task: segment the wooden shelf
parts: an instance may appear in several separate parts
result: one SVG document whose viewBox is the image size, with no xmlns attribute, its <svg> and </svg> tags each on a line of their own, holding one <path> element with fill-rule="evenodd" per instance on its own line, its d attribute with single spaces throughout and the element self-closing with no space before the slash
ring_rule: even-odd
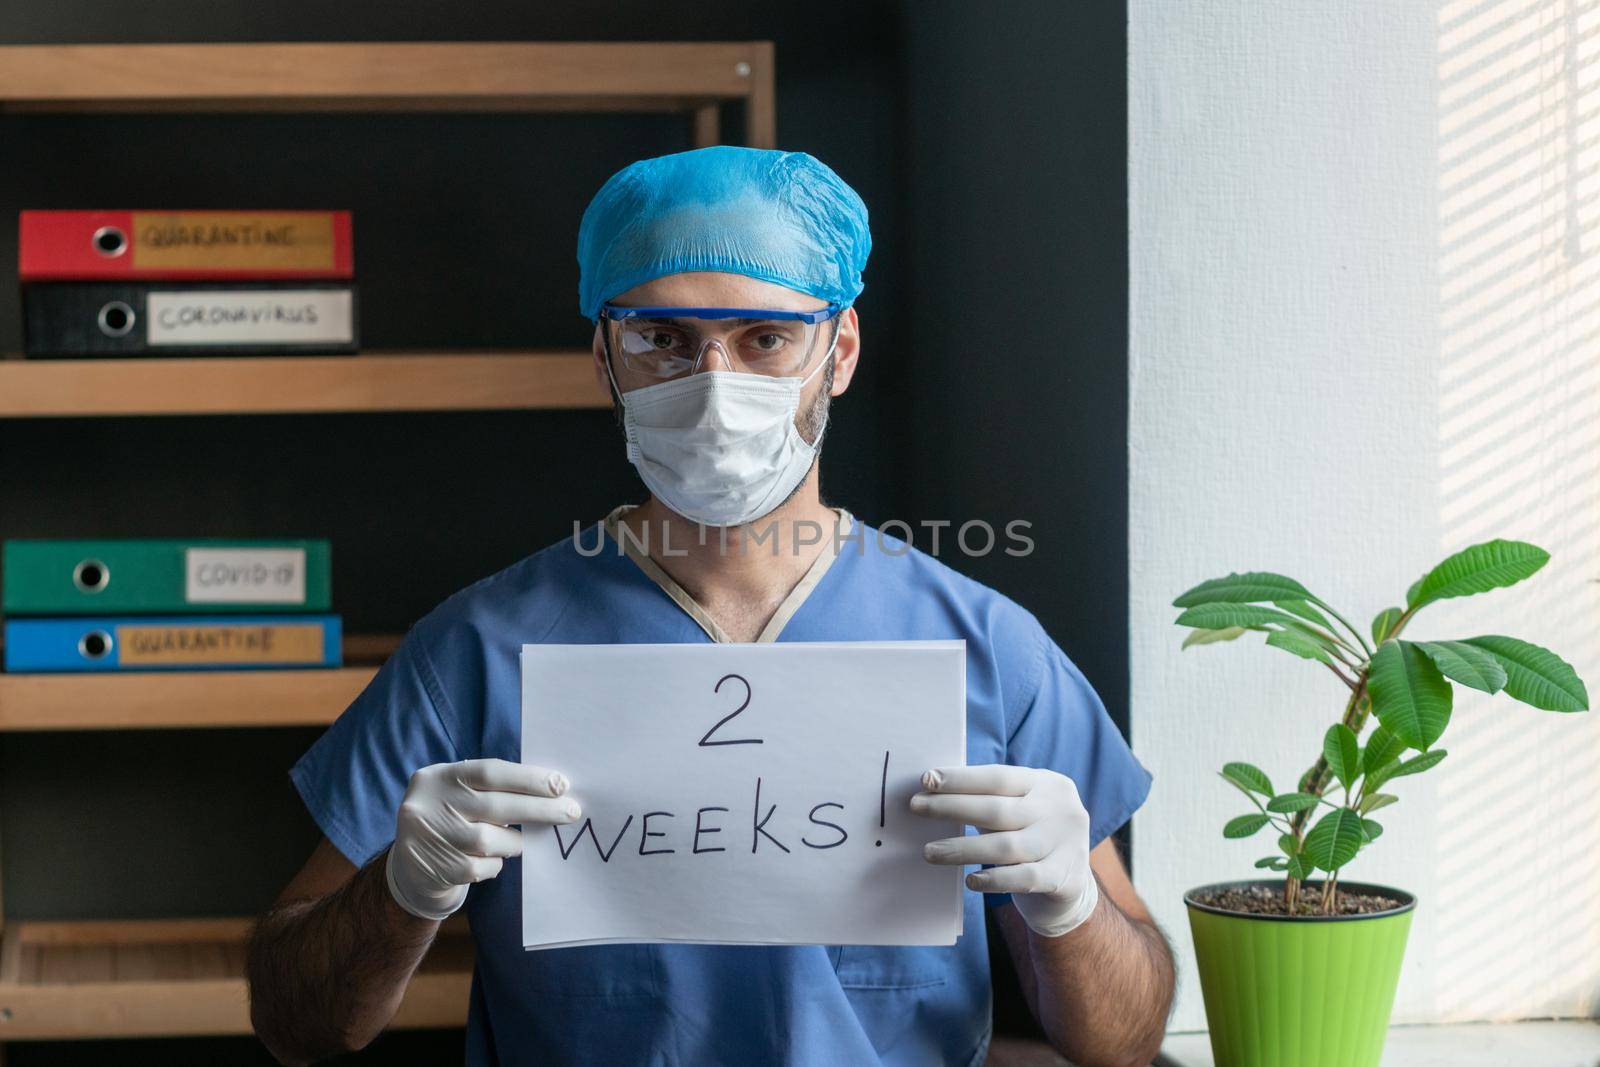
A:
<svg viewBox="0 0 1600 1067">
<path fill-rule="evenodd" d="M 392 43 L 29 45 L 0 47 L 0 113 L 113 113 L 663 111 L 688 115 L 695 146 L 737 142 L 758 148 L 775 147 L 774 50 L 771 41 L 721 43 Z M 36 361 L 0 356 L 0 418 L 576 408 L 606 408 L 610 397 L 596 384 L 588 351 L 433 351 L 314 357 L 160 358 Z M 242 969 L 245 919 L 113 922 L 17 922 L 0 936 L 0 1046 L 11 1040 L 248 1033 L 249 1025 Z M 384 651 L 358 638 L 346 638 L 346 667 L 330 670 L 0 676 L 0 731 L 252 726 L 325 724 L 338 715 L 373 677 Z M 439 941 L 412 981 L 393 1027 L 459 1026 L 466 1017 L 471 975 L 470 940 L 455 932 Z M 743 115 L 742 137 L 722 137 L 720 115 L 725 102 Z"/>
<path fill-rule="evenodd" d="M 125 921 L 19 922 L 8 924 L 0 941 L 0 1041 L 169 1035 L 249 1034 L 250 1029 L 243 969 L 247 918 Z M 463 923 L 448 922 L 412 980 L 391 1028 L 462 1026 L 466 1018 L 472 968 L 472 945 Z"/>
<path fill-rule="evenodd" d="M 386 352 L 339 356 L 70 359 L 23 359 L 11 353 L 0 359 L 0 418 L 98 416 L 187 415 L 605 408 L 610 400 L 596 383 L 591 354 L 586 351 Z"/>
<path fill-rule="evenodd" d="M 773 47 L 770 41 L 744 42 L 465 42 L 428 42 L 78 45 L 24 45 L 0 47 L 0 112 L 53 111 L 101 112 L 340 111 L 668 110 L 694 113 L 697 135 L 714 132 L 716 105 L 739 99 L 748 103 L 746 143 L 754 147 L 773 148 Z"/>
<path fill-rule="evenodd" d="M 333 721 L 364 688 L 400 639 L 391 635 L 348 635 L 343 643 L 346 666 L 332 669 L 105 673 L 0 673 L 0 732 L 59 730 L 246 727 L 325 725 Z"/>
</svg>

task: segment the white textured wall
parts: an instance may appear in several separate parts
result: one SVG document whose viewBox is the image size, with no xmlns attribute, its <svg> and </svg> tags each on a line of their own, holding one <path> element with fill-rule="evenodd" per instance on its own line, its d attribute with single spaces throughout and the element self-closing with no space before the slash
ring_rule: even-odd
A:
<svg viewBox="0 0 1600 1067">
<path fill-rule="evenodd" d="M 1184 954 L 1176 1030 L 1204 1026 L 1181 892 L 1203 882 L 1248 877 L 1270 841 L 1224 842 L 1221 823 L 1247 808 L 1214 773 L 1228 759 L 1254 761 L 1286 788 L 1313 760 L 1346 692 L 1324 669 L 1249 639 L 1181 652 L 1171 599 L 1194 583 L 1235 570 L 1273 570 L 1296 577 L 1361 626 L 1446 553 L 1497 535 L 1534 541 L 1553 552 L 1552 563 L 1522 586 L 1426 608 L 1409 631 L 1415 637 L 1507 633 L 1554 648 L 1600 693 L 1600 240 L 1600 5 L 1547 0 L 1218 3 L 1213 0 L 1130 0 L 1131 355 L 1130 372 L 1132 732 L 1135 750 L 1156 776 L 1152 799 L 1134 821 L 1136 883 Z M 1396 1005 L 1396 1022 L 1592 1015 L 1600 1003 L 1600 715 L 1557 716 L 1457 687 L 1456 714 L 1442 744 L 1452 754 L 1435 772 L 1395 783 L 1402 802 L 1382 813 L 1387 834 L 1345 874 L 1414 890 L 1421 897 Z"/>
</svg>

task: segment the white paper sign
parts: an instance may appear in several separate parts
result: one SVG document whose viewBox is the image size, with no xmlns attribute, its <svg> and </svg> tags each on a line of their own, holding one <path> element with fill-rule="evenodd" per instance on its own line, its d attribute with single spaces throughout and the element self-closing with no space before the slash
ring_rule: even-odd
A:
<svg viewBox="0 0 1600 1067">
<path fill-rule="evenodd" d="M 913 815 L 907 805 L 927 768 L 965 764 L 965 642 L 930 642 L 522 646 L 522 760 L 566 773 L 584 816 L 574 825 L 525 829 L 522 866 L 524 946 L 533 948 L 595 943 L 680 941 L 751 944 L 953 944 L 962 929 L 962 868 L 929 864 L 921 856 L 925 842 L 962 834 L 962 826 Z"/>
</svg>

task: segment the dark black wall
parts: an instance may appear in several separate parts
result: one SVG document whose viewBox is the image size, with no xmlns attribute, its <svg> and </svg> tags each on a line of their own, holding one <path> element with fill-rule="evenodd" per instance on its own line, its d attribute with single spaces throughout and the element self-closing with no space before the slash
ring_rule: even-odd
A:
<svg viewBox="0 0 1600 1067">
<path fill-rule="evenodd" d="M 63 1 L 0 7 L 0 43 L 270 40 L 775 40 L 779 146 L 814 153 L 858 189 L 870 208 L 875 243 L 859 308 L 864 334 L 862 374 L 835 410 L 824 460 L 824 494 L 868 519 L 1030 520 L 1037 550 L 1030 558 L 946 559 L 1031 607 L 1126 722 L 1126 597 L 1124 33 L 1122 4 L 891 2 L 815 5 L 587 3 L 360 4 Z M 686 121 L 655 116 L 470 115 L 38 116 L 0 118 L 0 249 L 13 248 L 19 207 L 351 207 L 366 347 L 586 345 L 590 326 L 576 311 L 575 233 L 583 205 L 608 174 L 634 159 L 690 147 Z M 0 537 L 240 535 L 329 536 L 335 549 L 335 606 L 352 632 L 400 631 L 448 594 L 554 540 L 621 501 L 642 498 L 608 414 L 532 412 L 0 421 Z M 262 909 L 317 838 L 283 773 L 315 730 L 0 735 L 0 875 L 10 918 L 245 914 Z M 154 1062 L 209 1062 L 251 1055 L 247 1042 L 124 1042 L 116 1053 Z M 20 347 L 14 257 L 0 255 L 0 349 Z M 10 1063 L 98 1062 L 108 1045 L 16 1046 Z"/>
<path fill-rule="evenodd" d="M 984 519 L 998 528 L 1017 517 L 1031 521 L 1035 552 L 1021 560 L 996 553 L 960 565 L 1032 609 L 1090 680 L 1124 729 L 1127 703 L 1127 283 L 1125 12 L 1122 4 L 1005 3 L 994 5 L 939 0 L 919 3 L 905 25 L 907 123 L 905 210 L 905 334 L 912 357 L 895 379 L 896 416 L 905 421 L 903 507 L 920 518 Z"/>
</svg>

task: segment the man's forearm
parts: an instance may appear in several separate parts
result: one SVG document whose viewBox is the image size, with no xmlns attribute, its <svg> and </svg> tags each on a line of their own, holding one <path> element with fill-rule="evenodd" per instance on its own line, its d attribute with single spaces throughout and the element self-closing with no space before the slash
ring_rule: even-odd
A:
<svg viewBox="0 0 1600 1067">
<path fill-rule="evenodd" d="M 414 970 L 434 938 L 440 923 L 411 916 L 396 905 L 386 886 L 384 853 L 327 896 L 275 905 L 260 921 L 251 935 L 247 958 L 252 1025 L 260 1039 L 282 1063 L 304 1064 L 365 1045 L 391 1020 Z"/>
<path fill-rule="evenodd" d="M 1157 1054 L 1165 1029 L 1174 987 L 1174 965 L 1166 940 L 1155 925 L 1130 918 L 1102 891 L 1099 905 L 1085 923 L 1056 938 L 1028 932 L 1037 1015 L 1055 1047 L 1080 1067 L 1145 1067 Z"/>
</svg>

